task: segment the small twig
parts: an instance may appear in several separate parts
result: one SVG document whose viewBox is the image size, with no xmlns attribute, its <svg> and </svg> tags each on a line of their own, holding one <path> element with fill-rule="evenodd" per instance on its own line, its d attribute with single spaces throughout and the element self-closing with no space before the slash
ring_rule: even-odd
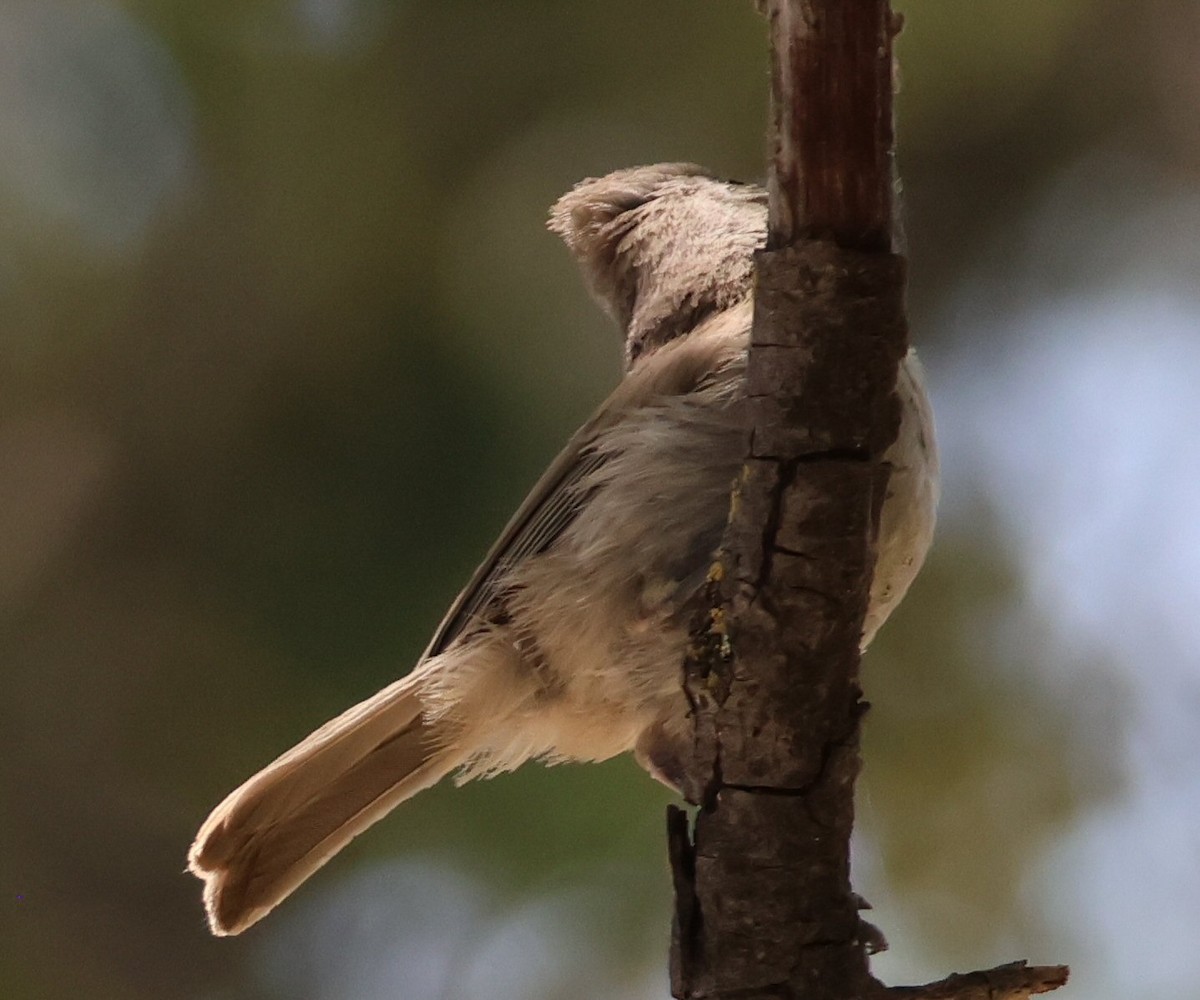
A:
<svg viewBox="0 0 1200 1000">
<path fill-rule="evenodd" d="M 940 981 L 920 986 L 892 987 L 885 990 L 883 995 L 894 1000 L 1024 1000 L 1031 996 L 1052 991 L 1066 984 L 1069 974 L 1068 966 L 1027 966 L 1025 962 L 1018 961 L 983 971 L 953 974 Z"/>
</svg>

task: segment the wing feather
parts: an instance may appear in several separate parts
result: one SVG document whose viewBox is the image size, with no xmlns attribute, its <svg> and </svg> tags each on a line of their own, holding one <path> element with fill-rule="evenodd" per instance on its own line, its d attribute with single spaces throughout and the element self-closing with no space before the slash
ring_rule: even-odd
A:
<svg viewBox="0 0 1200 1000">
<path fill-rule="evenodd" d="M 603 465 L 604 455 L 574 442 L 559 456 L 523 503 L 470 581 L 451 607 L 424 654 L 425 658 L 440 654 L 454 642 L 474 617 L 486 613 L 505 589 L 505 579 L 511 568 L 528 558 L 545 552 L 576 518 L 587 499 L 587 490 L 579 490 L 579 484 Z"/>
<path fill-rule="evenodd" d="M 443 653 L 478 616 L 486 616 L 503 594 L 510 568 L 549 549 L 576 518 L 591 494 L 584 484 L 606 462 L 606 455 L 599 445 L 605 431 L 623 419 L 630 411 L 665 397 L 689 392 L 713 379 L 725 366 L 741 358 L 749 332 L 751 303 L 748 299 L 736 306 L 708 319 L 686 338 L 681 338 L 642 358 L 559 454 L 528 495 L 470 581 L 452 605 L 432 639 L 423 658 Z"/>
</svg>

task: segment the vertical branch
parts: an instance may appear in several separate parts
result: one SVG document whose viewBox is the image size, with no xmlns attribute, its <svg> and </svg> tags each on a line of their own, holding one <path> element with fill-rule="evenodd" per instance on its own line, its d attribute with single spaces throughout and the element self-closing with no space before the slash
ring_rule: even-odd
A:
<svg viewBox="0 0 1200 1000">
<path fill-rule="evenodd" d="M 768 13 L 772 61 L 772 151 L 770 167 L 770 248 L 784 247 L 801 238 L 827 240 L 842 247 L 870 251 L 890 249 L 893 212 L 893 127 L 892 38 L 899 25 L 886 0 L 770 0 Z"/>
<path fill-rule="evenodd" d="M 755 312 L 748 366 L 750 442 L 706 604 L 697 615 L 685 668 L 685 687 L 695 714 L 693 757 L 685 765 L 683 794 L 699 808 L 692 831 L 680 809 L 669 815 L 669 842 L 677 896 L 671 966 L 673 994 L 684 1000 L 866 1000 L 885 991 L 869 974 L 867 951 L 877 934 L 859 918 L 860 901 L 851 891 L 849 852 L 860 730 L 859 646 L 874 565 L 878 521 L 890 471 L 881 458 L 898 433 L 900 413 L 893 391 L 907 344 L 903 261 L 893 254 L 892 41 L 896 23 L 886 0 L 767 0 L 772 52 L 773 133 L 771 139 L 769 239 L 756 261 Z M 953 996 L 963 983 L 992 990 L 996 1000 L 1051 988 L 1066 972 L 1010 966 L 903 992 L 904 997 Z"/>
<path fill-rule="evenodd" d="M 902 262 L 891 254 L 891 16 L 886 0 L 770 0 L 773 118 L 768 249 L 758 255 L 754 328 L 748 368 L 752 444 L 738 485 L 721 557 L 722 581 L 686 668 L 686 684 L 696 711 L 695 754 L 684 791 L 700 807 L 691 845 L 677 818 L 672 825 L 678 902 L 674 988 L 678 998 L 804 997 L 808 1000 L 858 1000 L 875 988 L 867 967 L 866 929 L 848 878 L 861 705 L 858 683 L 859 642 L 874 562 L 874 543 L 888 472 L 880 457 L 898 433 L 899 414 L 892 390 L 906 345 Z"/>
</svg>

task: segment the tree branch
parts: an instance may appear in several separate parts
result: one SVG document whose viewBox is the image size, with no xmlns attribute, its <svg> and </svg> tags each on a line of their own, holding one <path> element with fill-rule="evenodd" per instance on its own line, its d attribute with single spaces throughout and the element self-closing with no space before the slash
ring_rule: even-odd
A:
<svg viewBox="0 0 1200 1000">
<path fill-rule="evenodd" d="M 769 189 L 771 198 L 769 247 L 783 247 L 800 238 L 826 240 L 842 247 L 871 251 L 891 249 L 893 210 L 892 40 L 900 25 L 886 0 L 771 0 L 766 4 L 772 55 L 772 150 Z"/>
<path fill-rule="evenodd" d="M 990 970 L 961 974 L 954 974 L 942 980 L 921 986 L 889 988 L 883 991 L 890 1000 L 1024 1000 L 1031 996 L 1055 990 L 1067 982 L 1070 970 L 1065 966 L 1029 967 L 1023 962 L 1013 962 Z"/>
<path fill-rule="evenodd" d="M 907 346 L 903 260 L 890 252 L 893 244 L 892 40 L 898 25 L 886 0 L 767 0 L 772 47 L 773 130 L 768 243 L 756 260 L 755 312 L 747 374 L 750 405 L 749 452 L 736 485 L 723 547 L 695 616 L 684 681 L 696 720 L 692 760 L 686 763 L 682 791 L 699 809 L 692 834 L 682 810 L 669 813 L 670 850 L 676 888 L 671 989 L 680 1000 L 862 1000 L 890 994 L 914 1000 L 1014 1000 L 1062 983 L 1066 971 L 1010 967 L 889 991 L 870 976 L 867 954 L 879 933 L 858 917 L 862 902 L 849 888 L 849 849 L 860 730 L 859 645 L 873 571 L 879 516 L 890 472 L 881 458 L 898 433 L 900 413 L 893 389 Z"/>
</svg>

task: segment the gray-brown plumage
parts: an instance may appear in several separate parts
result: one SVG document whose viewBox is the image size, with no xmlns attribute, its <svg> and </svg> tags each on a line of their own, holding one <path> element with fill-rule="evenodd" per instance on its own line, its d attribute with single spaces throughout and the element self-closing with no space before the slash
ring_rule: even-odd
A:
<svg viewBox="0 0 1200 1000">
<path fill-rule="evenodd" d="M 752 254 L 765 235 L 765 195 L 759 188 L 722 182 L 689 165 L 670 164 L 627 170 L 583 182 L 554 206 L 550 223 L 578 260 L 591 289 L 626 333 L 627 375 L 544 474 L 439 627 L 424 657 L 410 674 L 322 727 L 230 795 L 203 824 L 189 855 L 190 869 L 204 880 L 209 923 L 216 934 L 236 934 L 256 922 L 345 844 L 404 800 L 456 769 L 462 779 L 509 770 L 528 760 L 602 760 L 631 749 L 644 767 L 665 781 L 688 736 L 687 705 L 680 686 L 686 634 L 680 608 L 704 577 L 726 520 L 729 490 L 744 455 L 743 378 L 751 315 Z M 907 590 L 931 540 L 936 500 L 936 469 L 931 420 L 914 355 L 901 366 L 897 388 L 904 414 L 899 438 L 887 456 L 893 468 L 863 644 L 867 643 Z"/>
</svg>

